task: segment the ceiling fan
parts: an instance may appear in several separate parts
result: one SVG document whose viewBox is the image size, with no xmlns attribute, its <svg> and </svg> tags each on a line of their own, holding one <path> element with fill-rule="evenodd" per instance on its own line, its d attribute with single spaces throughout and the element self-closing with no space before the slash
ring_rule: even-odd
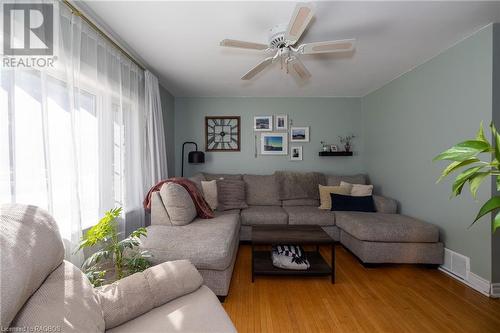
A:
<svg viewBox="0 0 500 333">
<path fill-rule="evenodd" d="M 295 46 L 314 15 L 314 9 L 312 3 L 298 3 L 295 8 L 290 21 L 288 25 L 284 24 L 277 25 L 270 29 L 269 34 L 269 44 L 256 43 L 230 39 L 225 39 L 221 41 L 220 46 L 229 47 L 270 51 L 276 52 L 274 55 L 266 58 L 246 73 L 241 79 L 244 80 L 249 80 L 259 73 L 271 64 L 277 61 L 281 61 L 281 68 L 285 67 L 288 74 L 291 68 L 302 80 L 307 80 L 312 76 L 299 58 L 300 55 L 307 55 L 325 53 L 332 53 L 353 51 L 355 46 L 355 39 L 349 39 L 308 43 Z"/>
</svg>

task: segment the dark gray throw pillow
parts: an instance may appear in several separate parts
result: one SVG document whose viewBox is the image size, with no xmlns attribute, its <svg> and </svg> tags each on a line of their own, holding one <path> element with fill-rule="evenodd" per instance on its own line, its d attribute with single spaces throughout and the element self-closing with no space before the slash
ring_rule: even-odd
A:
<svg viewBox="0 0 500 333">
<path fill-rule="evenodd" d="M 373 199 L 373 196 L 357 196 L 343 195 L 332 193 L 330 194 L 332 203 L 331 211 L 348 211 L 371 212 L 376 212 Z"/>
<path fill-rule="evenodd" d="M 218 205 L 218 210 L 225 211 L 223 210 L 240 209 L 247 208 L 248 206 L 245 199 L 245 183 L 243 180 L 227 179 L 217 179 Z"/>
</svg>

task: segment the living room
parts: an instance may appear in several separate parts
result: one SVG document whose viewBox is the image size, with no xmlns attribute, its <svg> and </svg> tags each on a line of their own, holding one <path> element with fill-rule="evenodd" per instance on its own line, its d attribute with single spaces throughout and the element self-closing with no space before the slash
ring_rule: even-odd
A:
<svg viewBox="0 0 500 333">
<path fill-rule="evenodd" d="M 3 43 L 0 95 L 0 307 L 2 331 L 127 332 L 500 332 L 500 196 L 500 135 L 495 132 L 500 123 L 500 1 L 430 1 L 100 1 L 2 1 Z"/>
</svg>

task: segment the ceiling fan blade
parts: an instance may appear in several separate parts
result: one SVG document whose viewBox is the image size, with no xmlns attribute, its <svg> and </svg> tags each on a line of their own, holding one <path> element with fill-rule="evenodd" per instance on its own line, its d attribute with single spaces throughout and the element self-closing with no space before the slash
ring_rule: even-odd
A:
<svg viewBox="0 0 500 333">
<path fill-rule="evenodd" d="M 306 80 L 310 79 L 312 75 L 310 73 L 302 62 L 298 57 L 293 57 L 289 62 L 289 66 L 297 73 L 302 80 Z"/>
<path fill-rule="evenodd" d="M 268 48 L 269 46 L 265 44 L 249 42 L 237 40 L 229 39 L 225 39 L 220 42 L 220 46 L 229 47 L 240 48 L 249 49 L 264 50 Z"/>
<path fill-rule="evenodd" d="M 289 45 L 294 45 L 299 39 L 314 15 L 313 6 L 311 3 L 298 3 L 295 8 L 288 26 L 287 30 L 285 34 L 285 39 Z"/>
<path fill-rule="evenodd" d="M 266 67 L 272 63 L 274 58 L 272 57 L 268 57 L 261 62 L 246 73 L 241 79 L 244 80 L 249 80 L 262 71 Z"/>
<path fill-rule="evenodd" d="M 301 45 L 299 49 L 302 54 L 312 54 L 327 53 L 346 52 L 354 50 L 355 44 L 355 39 L 347 39 L 345 40 L 328 41 L 322 42 L 310 43 Z"/>
</svg>

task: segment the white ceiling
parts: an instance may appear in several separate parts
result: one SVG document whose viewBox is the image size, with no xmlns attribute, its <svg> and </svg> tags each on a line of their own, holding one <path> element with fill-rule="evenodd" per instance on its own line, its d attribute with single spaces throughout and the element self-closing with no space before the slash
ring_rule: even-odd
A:
<svg viewBox="0 0 500 333">
<path fill-rule="evenodd" d="M 88 1 L 84 5 L 93 12 L 97 20 L 111 30 L 159 76 L 162 83 L 176 96 L 363 96 L 429 59 L 492 22 L 500 22 L 500 2 L 316 2 L 315 18 L 302 38 L 302 42 L 307 42 L 351 38 L 357 38 L 357 48 L 352 56 L 327 55 L 303 56 L 303 61 L 313 76 L 309 83 L 301 83 L 279 70 L 279 63 L 274 64 L 249 82 L 240 81 L 240 77 L 265 57 L 263 51 L 222 48 L 218 45 L 221 39 L 228 38 L 267 43 L 267 29 L 278 23 L 287 23 L 295 6 L 295 2 L 230 2 Z"/>
</svg>

